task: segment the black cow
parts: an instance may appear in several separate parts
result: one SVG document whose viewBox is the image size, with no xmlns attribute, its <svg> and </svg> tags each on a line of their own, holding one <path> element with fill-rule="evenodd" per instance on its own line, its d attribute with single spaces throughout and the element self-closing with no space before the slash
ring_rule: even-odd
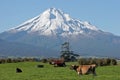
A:
<svg viewBox="0 0 120 80">
<path fill-rule="evenodd" d="M 43 68 L 45 66 L 43 65 L 37 65 L 38 68 Z"/>
<path fill-rule="evenodd" d="M 16 68 L 16 73 L 21 73 L 22 71 L 20 68 Z"/>
</svg>

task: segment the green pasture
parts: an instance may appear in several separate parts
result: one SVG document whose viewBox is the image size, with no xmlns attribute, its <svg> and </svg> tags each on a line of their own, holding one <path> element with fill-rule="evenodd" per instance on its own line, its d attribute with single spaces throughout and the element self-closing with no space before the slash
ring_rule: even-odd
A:
<svg viewBox="0 0 120 80">
<path fill-rule="evenodd" d="M 66 63 L 67 65 L 67 67 L 53 67 L 53 65 L 49 65 L 48 63 L 34 62 L 20 62 L 18 63 L 10 63 L 0 64 L 0 80 L 120 80 L 120 65 L 115 66 L 111 66 L 97 67 L 96 70 L 97 76 L 93 77 L 93 75 L 92 74 L 88 75 L 84 75 L 78 76 L 76 72 L 72 70 L 69 69 L 70 65 L 73 64 L 77 64 L 77 62 L 72 62 Z M 22 69 L 24 71 L 21 73 L 16 73 L 16 67 L 18 67 Z M 38 65 L 40 64 L 44 65 L 44 68 L 37 68 L 37 64 Z"/>
</svg>

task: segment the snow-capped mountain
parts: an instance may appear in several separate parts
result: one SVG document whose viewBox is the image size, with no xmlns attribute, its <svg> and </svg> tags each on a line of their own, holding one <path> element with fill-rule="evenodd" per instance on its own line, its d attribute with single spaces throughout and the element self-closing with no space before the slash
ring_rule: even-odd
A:
<svg viewBox="0 0 120 80">
<path fill-rule="evenodd" d="M 59 35 L 63 36 L 68 35 L 76 35 L 83 34 L 88 30 L 92 30 L 96 31 L 100 30 L 98 29 L 94 26 L 92 25 L 88 22 L 87 21 L 83 22 L 79 20 L 73 19 L 67 14 L 66 14 L 59 10 L 54 8 L 51 8 L 47 10 L 43 12 L 43 13 L 36 17 L 32 19 L 27 21 L 20 25 L 18 27 L 11 30 L 9 31 L 14 32 L 26 31 L 28 33 L 38 33 L 40 35 Z"/>
<path fill-rule="evenodd" d="M 75 19 L 74 19 L 69 16 L 70 15 L 65 13 L 60 10 L 53 8 L 49 8 L 51 9 L 48 9 L 41 14 L 36 17 L 33 18 L 16 27 L 4 32 L 0 34 L 0 38 L 8 41 L 22 43 L 32 45 L 40 48 L 42 50 L 40 51 L 44 53 L 44 55 L 42 56 L 50 54 L 49 55 L 55 54 L 59 56 L 61 44 L 67 41 L 69 41 L 71 46 L 71 49 L 77 53 L 81 55 L 85 55 L 100 56 L 120 56 L 120 37 L 107 32 L 105 32 L 99 29 L 95 26 L 86 21 L 82 21 Z M 44 52 L 47 51 L 49 52 Z M 26 54 L 28 54 L 27 52 Z"/>
</svg>

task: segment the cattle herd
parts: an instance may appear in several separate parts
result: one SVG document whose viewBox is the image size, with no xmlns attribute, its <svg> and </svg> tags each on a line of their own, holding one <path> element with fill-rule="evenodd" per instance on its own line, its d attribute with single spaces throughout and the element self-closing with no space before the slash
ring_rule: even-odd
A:
<svg viewBox="0 0 120 80">
<path fill-rule="evenodd" d="M 78 65 L 80 66 L 76 65 L 71 65 L 70 68 L 71 70 L 75 70 L 76 71 L 78 75 L 82 75 L 93 74 L 93 76 L 96 76 L 96 71 L 95 70 L 97 66 L 95 65 L 97 64 L 92 64 L 90 65 Z M 53 60 L 49 61 L 49 64 L 54 65 L 54 67 L 66 67 L 65 61 L 63 60 Z M 16 68 L 16 73 L 21 73 L 22 71 L 22 69 L 18 68 Z M 37 68 L 44 68 L 44 65 L 39 64 L 38 66 L 37 64 Z"/>
</svg>

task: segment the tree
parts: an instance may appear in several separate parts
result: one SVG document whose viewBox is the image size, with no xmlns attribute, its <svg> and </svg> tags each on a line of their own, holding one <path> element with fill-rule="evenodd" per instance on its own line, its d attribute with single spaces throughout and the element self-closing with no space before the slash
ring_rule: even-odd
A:
<svg viewBox="0 0 120 80">
<path fill-rule="evenodd" d="M 68 50 L 70 49 L 69 44 L 69 42 L 66 42 L 62 44 L 61 51 L 61 56 L 60 57 L 64 59 L 66 61 L 76 61 L 78 59 L 76 59 L 79 55 L 78 54 L 74 54 L 73 51 Z"/>
</svg>

